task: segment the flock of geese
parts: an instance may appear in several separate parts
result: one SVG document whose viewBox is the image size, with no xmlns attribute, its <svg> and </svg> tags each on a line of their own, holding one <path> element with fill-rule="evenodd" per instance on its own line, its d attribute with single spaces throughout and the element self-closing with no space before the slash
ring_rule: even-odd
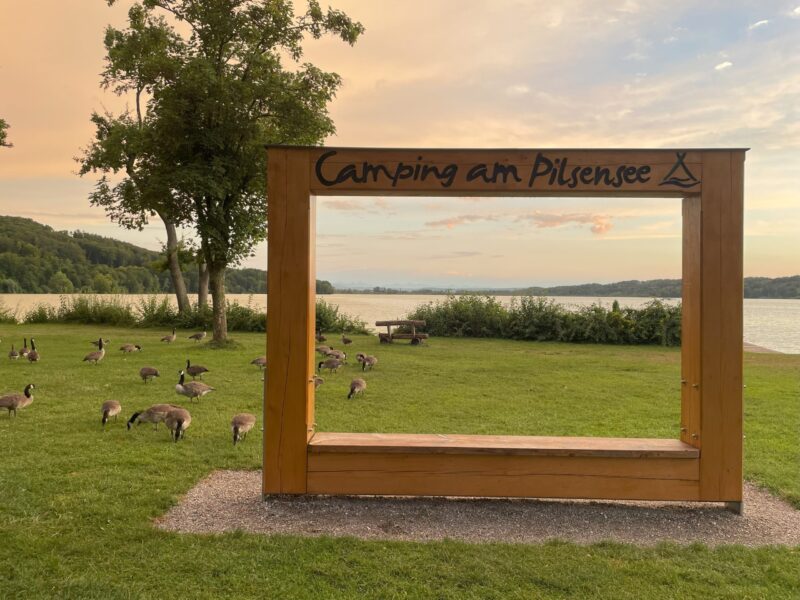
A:
<svg viewBox="0 0 800 600">
<path fill-rule="evenodd" d="M 184 438 L 186 430 L 192 423 L 192 415 L 184 407 L 173 404 L 155 404 L 146 409 L 134 412 L 127 422 L 128 431 L 134 424 L 151 423 L 156 430 L 160 423 L 164 422 L 174 443 Z M 195 402 L 216 389 L 198 379 L 210 371 L 206 367 L 193 364 L 187 359 L 185 368 L 178 371 L 179 379 L 175 386 L 175 393 Z M 317 365 L 318 374 L 325 368 L 331 374 L 337 373 L 340 368 L 347 364 L 347 352 L 320 343 L 315 350 L 324 358 Z M 18 410 L 28 407 L 33 401 L 34 383 L 27 384 L 21 394 L 10 394 L 0 397 L 0 409 L 7 409 L 9 417 L 16 417 Z M 243 440 L 256 423 L 256 417 L 248 412 L 234 415 L 230 423 L 234 445 Z M 30 348 L 28 348 L 28 339 L 24 338 L 22 347 L 18 352 L 13 343 L 8 356 L 10 360 L 26 359 L 33 364 L 41 360 L 34 337 L 30 339 Z M 85 355 L 82 361 L 95 365 L 101 363 L 106 355 L 106 347 L 111 341 L 102 337 L 92 343 L 98 349 Z M 112 416 L 115 421 L 122 411 L 122 405 L 117 400 L 108 400 L 101 405 L 101 423 L 104 428 Z M 363 373 L 373 369 L 378 363 L 377 357 L 359 352 L 355 355 Z M 351 380 L 347 399 L 366 392 L 367 382 L 362 376 Z M 140 368 L 139 375 L 145 384 L 160 376 L 158 369 L 150 366 Z M 140 352 L 143 347 L 138 344 L 125 343 L 118 349 L 125 354 Z M 171 345 L 178 339 L 174 328 L 171 333 L 162 337 L 160 341 Z M 264 371 L 266 367 L 266 356 L 259 356 L 250 362 Z M 202 341 L 208 334 L 205 330 L 187 337 L 196 342 Z M 313 382 L 316 390 L 325 381 L 320 375 L 314 375 Z M 352 344 L 352 340 L 342 335 L 342 344 L 346 348 Z M 316 339 L 318 343 L 327 341 L 322 332 L 317 332 Z M 186 381 L 186 375 L 192 376 L 192 381 Z"/>
<path fill-rule="evenodd" d="M 337 373 L 340 368 L 347 364 L 347 352 L 336 349 L 329 345 L 319 344 L 315 350 L 324 358 L 318 362 L 317 367 L 318 374 L 325 368 L 332 374 Z M 362 372 L 373 369 L 378 362 L 377 357 L 359 352 L 355 355 L 357 361 L 361 366 Z M 364 378 L 354 378 L 351 382 L 347 398 L 351 399 L 358 394 L 364 394 L 368 384 Z M 353 342 L 342 333 L 341 341 L 345 348 L 349 347 Z M 323 383 L 324 379 L 318 375 L 313 378 L 315 389 Z M 318 343 L 327 341 L 326 337 L 318 331 L 315 338 Z"/>
<path fill-rule="evenodd" d="M 134 412 L 126 424 L 129 431 L 134 424 L 152 423 L 157 430 L 159 423 L 164 422 L 172 439 L 176 442 L 184 438 L 186 430 L 191 424 L 192 416 L 184 407 L 174 404 L 155 404 L 144 410 Z M 178 372 L 179 379 L 175 386 L 176 393 L 193 401 L 197 400 L 214 391 L 214 387 L 195 379 L 210 371 L 205 366 L 193 365 L 187 360 L 186 367 Z M 0 409 L 7 409 L 9 417 L 16 418 L 18 410 L 23 409 L 31 405 L 34 399 L 33 392 L 35 385 L 31 383 L 26 386 L 21 394 L 8 394 L 0 397 Z M 247 434 L 255 425 L 256 417 L 249 413 L 240 413 L 233 416 L 231 423 L 234 445 L 246 438 Z M 18 352 L 13 343 L 8 355 L 10 360 L 26 359 L 32 363 L 38 363 L 42 359 L 36 348 L 35 338 L 31 338 L 29 350 L 27 338 L 24 338 L 22 347 Z M 85 355 L 83 361 L 97 366 L 106 357 L 106 347 L 111 341 L 102 337 L 92 343 L 98 349 Z M 104 428 L 112 416 L 115 421 L 122 411 L 121 403 L 113 399 L 103 403 L 101 407 L 101 423 Z M 139 374 L 142 380 L 147 383 L 160 375 L 158 369 L 148 366 L 140 368 Z M 142 351 L 142 345 L 126 343 L 119 348 L 122 353 L 129 354 Z M 178 338 L 174 328 L 172 333 L 161 338 L 162 342 L 172 344 Z M 189 339 L 199 342 L 208 334 L 204 331 L 190 335 Z M 266 364 L 265 357 L 259 357 L 250 362 L 263 369 Z M 186 381 L 186 374 L 192 377 L 192 381 Z"/>
</svg>

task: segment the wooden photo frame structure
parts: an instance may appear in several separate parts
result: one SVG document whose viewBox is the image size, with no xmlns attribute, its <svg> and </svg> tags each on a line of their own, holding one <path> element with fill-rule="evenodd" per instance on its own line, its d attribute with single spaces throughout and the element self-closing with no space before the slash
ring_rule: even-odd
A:
<svg viewBox="0 0 800 600">
<path fill-rule="evenodd" d="M 284 494 L 530 497 L 699 501 L 723 501 L 734 510 L 741 511 L 743 390 L 742 385 L 742 269 L 744 149 L 532 149 L 377 149 L 273 146 L 268 148 L 268 196 L 269 200 L 267 382 L 265 387 L 263 495 Z M 682 272 L 681 423 L 675 439 L 663 439 L 331 433 L 315 431 L 314 419 L 316 195 L 409 195 L 682 197 Z"/>
</svg>

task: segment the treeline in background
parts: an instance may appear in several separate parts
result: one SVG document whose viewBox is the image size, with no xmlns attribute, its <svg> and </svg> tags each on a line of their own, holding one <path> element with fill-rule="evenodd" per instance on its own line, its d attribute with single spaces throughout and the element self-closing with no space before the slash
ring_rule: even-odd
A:
<svg viewBox="0 0 800 600">
<path fill-rule="evenodd" d="M 26 218 L 0 216 L 0 293 L 126 293 L 133 294 L 172 293 L 173 289 L 163 254 L 113 239 L 82 232 L 60 232 Z M 226 288 L 229 293 L 248 294 L 267 293 L 266 271 L 257 269 L 229 269 L 226 274 Z M 197 268 L 185 268 L 183 274 L 189 293 L 197 293 L 199 276 Z M 318 281 L 316 293 L 333 293 L 333 287 L 328 281 Z"/>
<path fill-rule="evenodd" d="M 503 296 L 555 296 L 681 298 L 681 279 L 657 279 L 644 281 L 636 280 L 623 281 L 606 284 L 592 283 L 547 287 L 505 288 L 490 289 L 430 288 L 401 289 L 381 286 L 363 289 L 337 288 L 335 293 L 346 294 L 403 294 L 426 295 L 459 294 L 475 294 Z M 800 275 L 780 278 L 752 277 L 744 277 L 744 298 L 800 299 Z"/>
</svg>

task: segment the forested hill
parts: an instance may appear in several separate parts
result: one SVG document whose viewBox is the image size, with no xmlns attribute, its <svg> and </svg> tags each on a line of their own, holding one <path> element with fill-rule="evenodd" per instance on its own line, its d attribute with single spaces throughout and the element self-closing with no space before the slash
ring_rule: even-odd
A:
<svg viewBox="0 0 800 600">
<path fill-rule="evenodd" d="M 681 280 L 660 279 L 654 280 L 640 281 L 636 280 L 624 281 L 608 284 L 599 284 L 595 283 L 544 288 L 533 287 L 520 291 L 536 295 L 567 296 L 628 297 L 648 297 L 677 298 L 681 297 Z M 788 277 L 777 278 L 755 277 L 745 277 L 744 282 L 744 298 L 800 298 L 800 275 Z"/>
<path fill-rule="evenodd" d="M 376 287 L 369 289 L 354 289 L 336 288 L 337 293 L 411 294 L 434 294 L 438 295 L 446 293 L 459 294 L 475 293 L 493 295 L 573 296 L 592 297 L 612 297 L 681 298 L 681 279 L 659 279 L 657 280 L 631 280 L 605 284 L 593 283 L 548 287 L 508 288 L 497 289 L 435 288 L 401 289 L 382 287 Z M 744 278 L 744 298 L 800 299 L 800 275 L 780 278 L 750 277 Z"/>
<path fill-rule="evenodd" d="M 0 293 L 61 293 L 84 292 L 107 293 L 172 293 L 172 286 L 167 272 L 159 270 L 159 265 L 165 261 L 160 253 L 113 239 L 86 233 L 58 231 L 29 219 L 0 215 Z M 266 272 L 258 269 L 229 269 L 226 278 L 226 290 L 230 293 L 264 293 L 266 289 Z M 198 271 L 194 266 L 185 268 L 184 276 L 190 292 L 197 292 Z M 327 282 L 319 282 L 320 291 L 333 291 L 324 289 Z"/>
</svg>

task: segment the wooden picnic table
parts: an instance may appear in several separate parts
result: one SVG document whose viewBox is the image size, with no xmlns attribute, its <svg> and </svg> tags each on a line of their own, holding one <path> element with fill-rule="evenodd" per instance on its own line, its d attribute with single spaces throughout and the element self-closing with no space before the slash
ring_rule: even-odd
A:
<svg viewBox="0 0 800 600">
<path fill-rule="evenodd" d="M 427 333 L 417 333 L 416 328 L 425 326 L 425 320 L 387 320 L 374 322 L 376 327 L 387 327 L 387 333 L 378 333 L 379 337 L 380 343 L 391 343 L 396 339 L 409 339 L 412 345 L 417 345 L 429 337 Z M 411 328 L 411 333 L 393 333 L 391 328 L 394 327 L 406 326 Z"/>
</svg>

